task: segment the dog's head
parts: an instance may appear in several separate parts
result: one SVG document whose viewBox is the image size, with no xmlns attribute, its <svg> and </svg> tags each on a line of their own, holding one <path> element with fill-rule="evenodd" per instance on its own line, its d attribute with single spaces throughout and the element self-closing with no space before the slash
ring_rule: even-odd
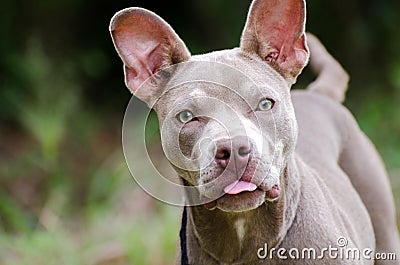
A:
<svg viewBox="0 0 400 265">
<path fill-rule="evenodd" d="M 139 8 L 128 8 L 117 13 L 112 19 L 110 29 L 115 46 L 124 63 L 125 81 L 127 86 L 134 95 L 144 101 L 157 112 L 159 118 L 164 151 L 176 170 L 188 185 L 197 186 L 200 196 L 205 199 L 207 208 L 217 207 L 226 211 L 243 211 L 256 208 L 266 201 L 273 201 L 279 198 L 282 180 L 288 159 L 295 147 L 297 136 L 297 125 L 290 95 L 290 88 L 308 61 L 309 54 L 305 39 L 305 5 L 303 0 L 255 0 L 251 7 L 241 40 L 240 48 L 195 56 L 191 56 L 184 43 L 167 23 L 152 12 Z"/>
</svg>

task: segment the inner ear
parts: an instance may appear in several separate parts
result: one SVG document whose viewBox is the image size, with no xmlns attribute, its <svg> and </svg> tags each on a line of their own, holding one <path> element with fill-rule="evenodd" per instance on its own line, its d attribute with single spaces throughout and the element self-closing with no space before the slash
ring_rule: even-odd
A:
<svg viewBox="0 0 400 265">
<path fill-rule="evenodd" d="M 307 63 L 309 57 L 309 53 L 306 42 L 305 31 L 305 18 L 306 16 L 304 0 L 255 0 L 251 5 L 246 24 L 242 36 L 241 43 L 241 47 L 245 52 L 256 53 L 291 83 L 295 82 L 296 78 Z"/>
<path fill-rule="evenodd" d="M 161 18 L 152 12 L 141 8 L 128 8 L 118 12 L 112 19 L 110 25 L 110 31 L 116 49 L 124 64 L 125 82 L 130 91 L 138 97 L 148 103 L 153 96 L 157 93 L 157 88 L 138 89 L 148 78 L 162 69 L 171 65 L 185 61 L 190 58 L 190 53 L 183 42 L 169 25 Z"/>
</svg>

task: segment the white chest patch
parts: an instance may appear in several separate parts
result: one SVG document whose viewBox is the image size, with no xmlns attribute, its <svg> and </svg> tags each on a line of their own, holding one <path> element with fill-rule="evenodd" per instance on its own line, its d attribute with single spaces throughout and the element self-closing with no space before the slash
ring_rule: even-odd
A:
<svg viewBox="0 0 400 265">
<path fill-rule="evenodd" d="M 243 219 L 238 219 L 235 223 L 236 233 L 237 231 L 237 236 L 239 240 L 240 244 L 242 242 L 245 234 L 245 220 Z"/>
</svg>

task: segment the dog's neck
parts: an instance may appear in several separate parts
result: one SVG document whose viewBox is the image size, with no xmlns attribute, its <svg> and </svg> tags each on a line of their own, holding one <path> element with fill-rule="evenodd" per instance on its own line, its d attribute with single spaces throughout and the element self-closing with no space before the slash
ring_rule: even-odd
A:
<svg viewBox="0 0 400 265">
<path fill-rule="evenodd" d="M 300 196 L 300 180 L 296 164 L 296 159 L 293 155 L 287 165 L 282 177 L 281 196 L 276 202 L 267 202 L 255 209 L 250 211 L 237 213 L 224 212 L 218 209 L 213 210 L 209 210 L 202 206 L 190 207 L 188 220 L 192 231 L 189 231 L 195 238 L 201 249 L 213 257 L 218 257 L 218 261 L 226 263 L 239 262 L 248 262 L 257 260 L 257 250 L 262 247 L 267 243 L 269 247 L 274 247 L 278 245 L 286 234 L 292 223 L 295 216 Z"/>
</svg>

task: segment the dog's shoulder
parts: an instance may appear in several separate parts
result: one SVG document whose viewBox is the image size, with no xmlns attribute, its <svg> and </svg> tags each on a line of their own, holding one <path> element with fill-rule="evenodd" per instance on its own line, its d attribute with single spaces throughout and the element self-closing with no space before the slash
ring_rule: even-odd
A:
<svg viewBox="0 0 400 265">
<path fill-rule="evenodd" d="M 309 112 L 307 113 L 314 112 L 316 116 L 317 114 L 324 118 L 339 119 L 343 122 L 343 119 L 349 119 L 354 120 L 353 116 L 349 110 L 345 106 L 339 102 L 330 98 L 310 90 L 306 89 L 292 89 L 291 94 L 293 103 L 296 113 Z"/>
<path fill-rule="evenodd" d="M 303 142 L 309 147 L 312 146 L 328 150 L 336 157 L 338 156 L 348 140 L 350 134 L 359 134 L 360 130 L 356 121 L 353 115 L 345 106 L 338 102 L 320 94 L 307 90 L 292 90 L 292 99 L 299 128 L 299 145 L 301 146 Z"/>
</svg>

